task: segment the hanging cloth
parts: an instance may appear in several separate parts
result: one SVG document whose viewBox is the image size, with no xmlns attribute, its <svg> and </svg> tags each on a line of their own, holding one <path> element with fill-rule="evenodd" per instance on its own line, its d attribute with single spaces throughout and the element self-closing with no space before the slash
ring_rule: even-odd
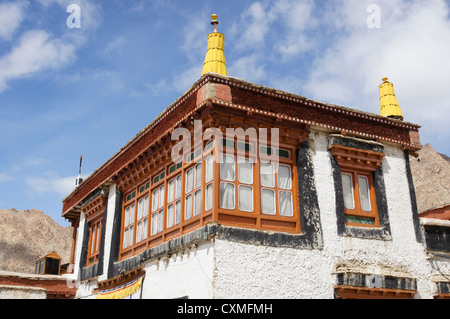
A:
<svg viewBox="0 0 450 319">
<path fill-rule="evenodd" d="M 140 290 L 144 276 L 140 276 L 140 277 L 128 283 L 118 287 L 112 289 L 99 291 L 98 296 L 97 294 L 97 299 L 124 299 L 136 293 Z"/>
</svg>

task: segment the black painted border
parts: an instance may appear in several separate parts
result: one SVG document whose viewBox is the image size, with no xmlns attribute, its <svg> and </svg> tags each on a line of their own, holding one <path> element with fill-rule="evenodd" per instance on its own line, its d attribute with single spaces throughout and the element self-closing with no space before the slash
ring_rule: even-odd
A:
<svg viewBox="0 0 450 319">
<path fill-rule="evenodd" d="M 338 163 L 330 151 L 329 156 L 332 167 L 335 191 L 335 200 L 337 223 L 337 231 L 339 236 L 347 236 L 368 239 L 374 239 L 390 241 L 392 238 L 388 213 L 388 209 L 384 179 L 383 169 L 381 165 L 374 173 L 373 176 L 375 188 L 376 201 L 380 224 L 380 228 L 372 228 L 347 226 L 344 219 L 345 215 L 344 201 L 342 189 L 341 171 Z M 331 136 L 329 139 L 329 146 L 334 145 L 338 145 L 352 148 L 372 151 L 381 153 L 385 153 L 383 146 L 378 144 L 366 143 L 360 140 L 356 140 L 339 136 Z"/>
</svg>

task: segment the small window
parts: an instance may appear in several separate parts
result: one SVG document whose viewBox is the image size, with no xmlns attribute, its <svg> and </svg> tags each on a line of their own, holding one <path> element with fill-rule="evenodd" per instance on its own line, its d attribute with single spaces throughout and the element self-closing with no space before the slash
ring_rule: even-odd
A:
<svg viewBox="0 0 450 319">
<path fill-rule="evenodd" d="M 261 186 L 266 187 L 274 187 L 274 165 L 271 163 L 265 163 L 261 162 L 260 167 L 260 172 Z"/>
<path fill-rule="evenodd" d="M 239 158 L 238 161 L 238 169 L 239 181 L 240 183 L 249 184 L 253 184 L 253 164 L 251 160 L 243 158 Z"/>
<path fill-rule="evenodd" d="M 359 192 L 360 193 L 361 207 L 363 211 L 370 212 L 372 211 L 372 209 L 370 201 L 370 194 L 369 183 L 367 177 L 362 176 L 358 176 Z"/>
<path fill-rule="evenodd" d="M 235 208 L 235 188 L 234 184 L 222 182 L 221 184 L 220 182 L 220 207 L 222 208 L 229 209 L 231 210 Z"/>
<path fill-rule="evenodd" d="M 206 186 L 205 197 L 205 211 L 208 211 L 212 209 L 213 195 L 213 184 L 210 184 Z"/>
<path fill-rule="evenodd" d="M 270 189 L 262 189 L 261 192 L 261 210 L 263 214 L 270 215 L 274 215 L 276 214 L 275 203 L 275 194 L 274 190 Z"/>
<path fill-rule="evenodd" d="M 253 212 L 253 188 L 249 186 L 241 185 L 239 185 L 239 210 L 246 212 Z"/>
<path fill-rule="evenodd" d="M 234 156 L 222 155 L 221 159 L 220 168 L 220 177 L 222 180 L 229 181 L 234 181 L 235 179 L 235 169 Z"/>
<path fill-rule="evenodd" d="M 356 172 L 358 171 L 349 172 L 343 171 L 341 174 L 342 184 L 342 188 L 345 210 L 345 220 L 348 226 L 353 226 L 374 227 L 378 227 L 379 223 L 377 213 L 376 204 L 373 193 L 372 177 L 370 173 Z"/>
<path fill-rule="evenodd" d="M 346 208 L 349 209 L 355 209 L 354 197 L 353 190 L 352 175 L 344 173 L 343 175 L 342 173 L 342 181 L 343 187 L 344 203 Z"/>
</svg>

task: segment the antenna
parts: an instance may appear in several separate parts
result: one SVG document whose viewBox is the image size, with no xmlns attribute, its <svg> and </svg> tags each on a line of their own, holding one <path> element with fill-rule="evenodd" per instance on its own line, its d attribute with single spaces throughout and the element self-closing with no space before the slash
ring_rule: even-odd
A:
<svg viewBox="0 0 450 319">
<path fill-rule="evenodd" d="M 81 154 L 80 158 L 79 169 L 79 174 L 77 179 L 76 180 L 76 186 L 78 186 L 82 183 L 83 179 L 81 177 L 81 169 L 83 157 Z"/>
</svg>

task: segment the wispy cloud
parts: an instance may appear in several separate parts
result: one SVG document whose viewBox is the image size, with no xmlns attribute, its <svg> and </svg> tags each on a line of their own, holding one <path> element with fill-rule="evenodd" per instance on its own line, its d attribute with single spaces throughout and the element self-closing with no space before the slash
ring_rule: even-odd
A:
<svg viewBox="0 0 450 319">
<path fill-rule="evenodd" d="M 14 180 L 14 176 L 13 178 L 12 176 L 0 173 L 0 183 L 8 181 Z"/>
<path fill-rule="evenodd" d="M 119 36 L 107 45 L 106 47 L 103 51 L 104 54 L 108 54 L 114 52 L 120 52 L 126 42 L 126 40 L 124 36 Z"/>
<path fill-rule="evenodd" d="M 26 183 L 30 189 L 30 194 L 41 195 L 48 193 L 55 193 L 61 196 L 65 196 L 70 193 L 75 189 L 75 183 L 77 176 L 62 177 L 54 176 L 49 176 L 45 177 L 30 177 L 26 179 Z M 88 177 L 84 175 L 81 177 L 85 178 Z"/>
<path fill-rule="evenodd" d="M 396 0 L 394 4 L 392 1 L 380 1 L 382 29 L 369 29 L 366 24 L 367 14 L 365 9 L 372 1 L 340 1 L 336 3 L 334 19 L 330 23 L 346 28 L 347 32 L 325 50 L 323 55 L 312 64 L 309 80 L 305 86 L 305 90 L 310 97 L 340 104 L 351 104 L 377 113 L 378 107 L 378 87 L 382 77 L 387 76 L 394 82 L 398 99 L 407 120 L 419 122 L 433 129 L 448 130 L 448 126 L 445 122 L 450 116 L 450 100 L 446 87 L 450 81 L 450 63 L 444 63 L 450 55 L 450 42 L 442 39 L 450 39 L 450 23 L 448 19 L 449 9 L 447 4 L 442 0 L 414 1 L 404 1 Z M 360 8 L 353 16 L 348 12 Z M 341 16 L 347 17 L 343 22 Z M 426 105 L 427 112 L 423 112 Z"/>
<path fill-rule="evenodd" d="M 10 52 L 0 58 L 0 92 L 6 89 L 9 81 L 20 78 L 29 76 L 40 71 L 48 69 L 55 69 L 70 62 L 74 57 L 75 47 L 71 44 L 64 43 L 57 39 L 52 39 L 50 35 L 46 32 L 41 30 L 32 30 L 23 34 L 17 46 Z"/>
<path fill-rule="evenodd" d="M 16 30 L 20 25 L 24 19 L 25 15 L 24 10 L 27 5 L 27 2 L 21 1 L 15 2 L 7 2 L 0 4 L 0 38 L 6 40 L 10 40 L 14 34 Z"/>
</svg>

